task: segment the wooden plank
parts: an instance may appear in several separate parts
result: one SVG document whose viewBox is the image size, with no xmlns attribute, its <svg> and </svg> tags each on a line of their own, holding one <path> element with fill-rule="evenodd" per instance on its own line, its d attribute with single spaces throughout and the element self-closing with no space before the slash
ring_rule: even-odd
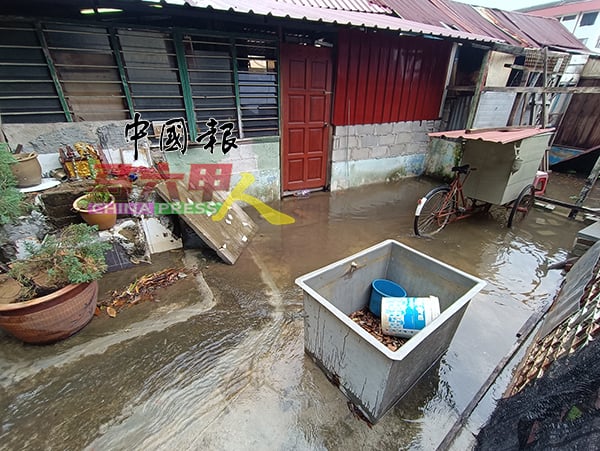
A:
<svg viewBox="0 0 600 451">
<path fill-rule="evenodd" d="M 491 86 L 482 88 L 482 92 L 500 92 L 535 93 L 559 93 L 582 94 L 600 94 L 600 86 L 590 87 L 584 87 L 580 86 L 576 87 L 503 87 L 495 87 Z M 467 87 L 452 87 L 451 90 L 460 91 L 467 90 Z"/>
<path fill-rule="evenodd" d="M 180 214 L 185 223 L 189 225 L 199 237 L 227 263 L 234 264 L 240 255 L 256 232 L 258 228 L 252 219 L 244 212 L 240 206 L 234 203 L 224 219 L 220 221 L 215 221 L 207 214 L 186 214 L 184 210 Z M 179 180 L 172 180 L 159 183 L 156 187 L 158 194 L 168 202 L 175 202 L 180 201 L 183 205 L 202 202 L 202 191 L 189 191 L 183 182 Z M 213 194 L 213 202 L 225 203 L 226 197 L 216 190 Z M 166 186 L 169 182 L 171 190 Z"/>
</svg>

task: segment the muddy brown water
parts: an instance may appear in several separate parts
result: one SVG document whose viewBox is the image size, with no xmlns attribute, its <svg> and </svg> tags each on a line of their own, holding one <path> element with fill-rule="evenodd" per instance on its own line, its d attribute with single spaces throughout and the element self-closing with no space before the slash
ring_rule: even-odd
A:
<svg viewBox="0 0 600 451">
<path fill-rule="evenodd" d="M 414 179 L 337 193 L 316 193 L 306 199 L 288 198 L 273 206 L 296 218 L 295 225 L 271 226 L 250 210 L 261 230 L 234 266 L 223 265 L 211 252 L 200 250 L 176 251 L 153 256 L 153 264 L 107 275 L 100 283 L 104 295 L 131 282 L 137 276 L 170 266 L 197 265 L 202 272 L 158 293 L 155 300 L 128 309 L 113 319 L 98 316 L 80 333 L 63 342 L 48 346 L 28 346 L 0 333 L 0 449 L 120 450 L 147 449 L 236 449 L 271 450 L 308 449 L 431 449 L 437 446 L 490 373 L 515 342 L 515 334 L 533 312 L 552 301 L 563 277 L 559 271 L 546 269 L 549 264 L 564 259 L 583 223 L 569 220 L 559 213 L 535 209 L 515 230 L 505 229 L 494 217 L 482 216 L 451 224 L 433 239 L 417 238 L 411 230 L 416 200 L 437 183 L 426 179 Z M 487 285 L 472 301 L 446 354 L 394 408 L 372 428 L 352 415 L 342 394 L 303 352 L 302 292 L 293 282 L 298 277 L 390 237 L 487 281 Z M 505 376 L 474 414 L 455 449 L 468 447 L 473 431 L 482 423 L 509 380 Z M 548 191 L 568 197 L 579 192 L 580 180 L 557 176 Z"/>
</svg>

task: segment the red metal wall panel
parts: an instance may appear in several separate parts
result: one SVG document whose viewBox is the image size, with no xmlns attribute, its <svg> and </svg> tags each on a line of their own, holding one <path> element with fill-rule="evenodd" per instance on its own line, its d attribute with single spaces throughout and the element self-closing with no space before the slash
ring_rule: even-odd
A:
<svg viewBox="0 0 600 451">
<path fill-rule="evenodd" d="M 358 31 L 342 31 L 339 36 L 338 57 L 334 103 L 334 116 L 333 120 L 335 125 L 349 125 L 438 119 L 452 44 L 446 41 L 425 39 L 416 37 L 391 37 L 387 35 L 362 33 Z"/>
</svg>

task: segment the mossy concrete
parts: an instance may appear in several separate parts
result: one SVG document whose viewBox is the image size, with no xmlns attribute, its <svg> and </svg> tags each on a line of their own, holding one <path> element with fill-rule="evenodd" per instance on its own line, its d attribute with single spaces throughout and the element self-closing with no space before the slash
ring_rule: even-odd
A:
<svg viewBox="0 0 600 451">
<path fill-rule="evenodd" d="M 185 174 L 187 181 L 190 171 L 190 164 L 232 164 L 232 174 L 230 188 L 234 187 L 238 182 L 243 172 L 250 173 L 255 177 L 255 181 L 245 192 L 265 202 L 276 200 L 280 198 L 280 154 L 279 137 L 269 139 L 247 140 L 238 141 L 238 148 L 231 149 L 225 156 L 217 146 L 212 154 L 201 146 L 190 146 L 184 156 L 177 152 L 170 152 L 166 154 L 171 173 Z"/>
</svg>

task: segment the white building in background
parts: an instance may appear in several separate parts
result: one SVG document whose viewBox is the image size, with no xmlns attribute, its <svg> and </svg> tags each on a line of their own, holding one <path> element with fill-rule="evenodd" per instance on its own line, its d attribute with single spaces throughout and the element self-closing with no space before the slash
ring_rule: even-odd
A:
<svg viewBox="0 0 600 451">
<path fill-rule="evenodd" d="M 553 2 L 522 9 L 518 11 L 540 16 L 557 18 L 577 38 L 592 51 L 596 52 L 600 52 L 600 0 L 566 0 Z"/>
</svg>

